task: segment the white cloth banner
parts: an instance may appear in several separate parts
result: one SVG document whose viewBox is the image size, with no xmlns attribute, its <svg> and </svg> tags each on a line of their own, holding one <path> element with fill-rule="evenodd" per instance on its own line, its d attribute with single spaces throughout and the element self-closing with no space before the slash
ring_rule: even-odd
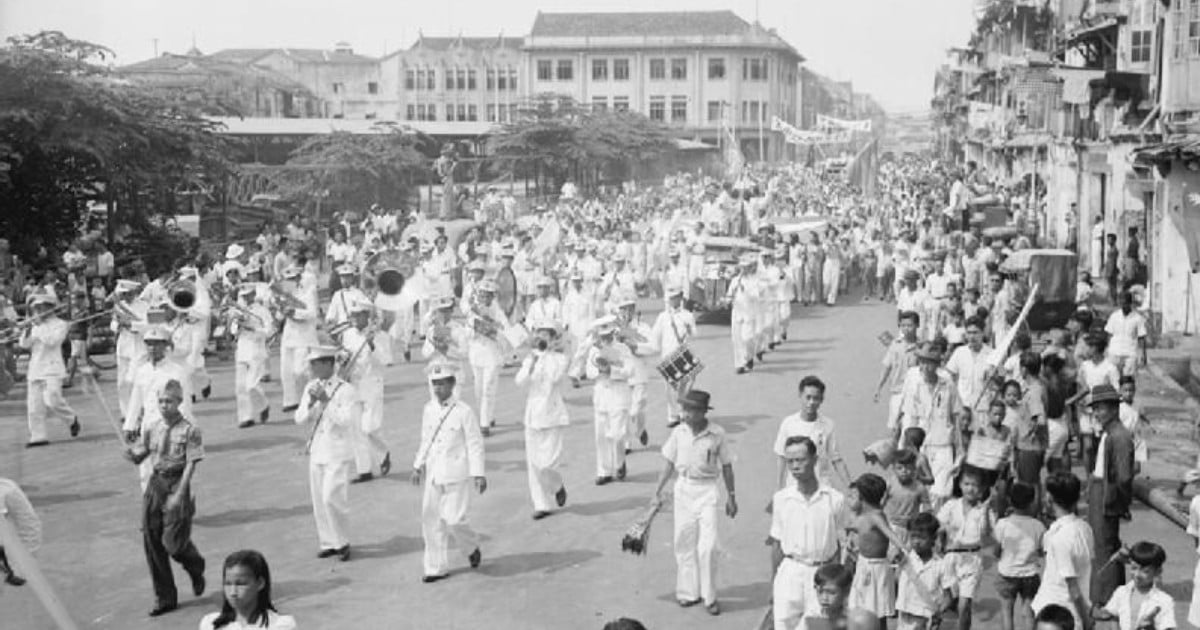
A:
<svg viewBox="0 0 1200 630">
<path fill-rule="evenodd" d="M 841 129 L 849 131 L 871 132 L 872 122 L 870 119 L 853 121 L 833 118 L 819 114 L 817 115 L 817 127 L 825 129 Z"/>
</svg>

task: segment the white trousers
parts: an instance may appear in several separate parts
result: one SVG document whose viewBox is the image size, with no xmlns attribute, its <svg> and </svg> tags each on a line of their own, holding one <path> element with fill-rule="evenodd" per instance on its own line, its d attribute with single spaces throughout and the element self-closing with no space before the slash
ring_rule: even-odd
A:
<svg viewBox="0 0 1200 630">
<path fill-rule="evenodd" d="M 625 462 L 625 440 L 629 418 L 628 404 L 610 404 L 604 405 L 594 403 L 596 470 L 597 477 L 612 477 Z"/>
<path fill-rule="evenodd" d="M 133 389 L 133 366 L 134 362 L 131 358 L 117 356 L 117 381 L 118 403 L 119 409 L 122 419 L 126 416 Z"/>
<path fill-rule="evenodd" d="M 810 607 L 816 608 L 816 595 L 814 579 L 817 567 L 786 558 L 781 563 L 776 573 L 773 583 L 773 610 L 775 630 L 793 630 L 799 627 L 801 619 Z"/>
<path fill-rule="evenodd" d="M 425 547 L 423 561 L 425 575 L 430 576 L 447 574 L 449 565 L 448 554 L 451 540 L 469 556 L 479 545 L 479 536 L 468 524 L 468 514 L 470 503 L 472 483 L 470 479 L 448 484 L 435 484 L 427 478 L 422 503 L 422 533 Z"/>
<path fill-rule="evenodd" d="M 677 566 L 676 596 L 678 600 L 687 601 L 702 599 L 706 605 L 716 601 L 716 569 L 718 500 L 720 495 L 716 479 L 704 481 L 695 481 L 679 476 L 674 486 L 674 549 Z"/>
<path fill-rule="evenodd" d="M 663 386 L 665 390 L 667 424 L 675 423 L 681 411 L 678 401 L 678 393 L 677 389 L 668 383 L 664 382 Z"/>
<path fill-rule="evenodd" d="M 731 336 L 733 355 L 733 365 L 735 369 L 744 366 L 755 357 L 757 342 L 755 321 L 752 317 L 735 315 L 731 324 Z"/>
<path fill-rule="evenodd" d="M 492 362 L 480 364 L 472 361 L 471 365 L 474 378 L 474 389 L 478 410 L 478 416 L 481 427 L 491 427 L 495 425 L 495 401 L 497 393 L 499 379 L 500 365 Z"/>
<path fill-rule="evenodd" d="M 48 416 L 56 416 L 69 426 L 76 419 L 76 413 L 65 399 L 62 393 L 62 377 L 50 377 L 29 381 L 27 389 L 27 417 L 30 436 L 30 442 L 43 441 L 48 439 L 46 422 Z"/>
<path fill-rule="evenodd" d="M 826 304 L 831 305 L 835 305 L 840 285 L 840 277 L 841 267 L 840 263 L 832 263 L 827 261 L 823 266 L 822 275 L 822 285 L 825 292 Z"/>
<path fill-rule="evenodd" d="M 352 443 L 355 465 L 355 471 L 357 475 L 380 473 L 382 463 L 388 452 L 388 448 L 382 437 L 383 394 L 382 381 L 371 385 L 361 384 L 359 392 L 362 399 L 364 412 L 360 417 L 359 426 L 355 427 Z"/>
<path fill-rule="evenodd" d="M 280 347 L 280 376 L 283 398 L 282 405 L 284 408 L 298 406 L 303 389 L 307 381 L 307 363 L 305 359 L 308 348 L 302 346 L 298 347 Z"/>
<path fill-rule="evenodd" d="M 534 511 L 552 511 L 556 506 L 554 496 L 563 486 L 563 478 L 560 470 L 563 448 L 562 427 L 555 427 L 538 429 L 526 426 L 525 431 L 525 449 L 527 464 L 528 481 Z"/>
<path fill-rule="evenodd" d="M 646 383 L 636 383 L 631 385 L 630 410 L 629 414 L 628 431 L 626 438 L 627 443 L 631 445 L 637 441 L 646 424 L 645 412 L 647 404 Z"/>
<path fill-rule="evenodd" d="M 312 502 L 320 549 L 338 549 L 349 544 L 349 522 L 350 518 L 349 495 L 350 476 L 353 463 L 347 460 L 333 463 L 315 463 L 310 460 L 310 495 Z"/>
<path fill-rule="evenodd" d="M 261 361 L 256 360 L 252 362 L 237 362 L 235 369 L 235 395 L 237 410 L 236 422 L 241 422 L 251 420 L 258 421 L 261 414 L 268 406 L 264 391 L 261 386 L 263 374 L 262 369 L 263 365 Z"/>
</svg>

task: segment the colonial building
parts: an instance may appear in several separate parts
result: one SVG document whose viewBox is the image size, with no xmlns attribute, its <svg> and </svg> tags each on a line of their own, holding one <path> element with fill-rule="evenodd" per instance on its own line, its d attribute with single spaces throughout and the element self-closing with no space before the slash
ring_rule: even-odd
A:
<svg viewBox="0 0 1200 630">
<path fill-rule="evenodd" d="M 776 116 L 791 124 L 798 122 L 797 83 L 803 57 L 771 29 L 747 22 L 730 11 L 702 12 L 572 13 L 539 13 L 524 44 L 522 93 L 528 96 L 548 93 L 565 95 L 593 108 L 637 111 L 674 128 L 680 137 L 716 144 L 722 141 L 723 124 L 735 129 L 747 159 L 778 159 L 785 154 L 781 134 L 771 131 L 771 118 Z"/>
<path fill-rule="evenodd" d="M 427 37 L 422 35 L 410 48 L 387 55 L 380 62 L 381 82 L 385 93 L 396 96 L 396 109 L 388 115 L 397 120 L 413 122 L 437 121 L 454 122 L 507 122 L 511 120 L 521 99 L 521 38 L 505 37 Z"/>
</svg>

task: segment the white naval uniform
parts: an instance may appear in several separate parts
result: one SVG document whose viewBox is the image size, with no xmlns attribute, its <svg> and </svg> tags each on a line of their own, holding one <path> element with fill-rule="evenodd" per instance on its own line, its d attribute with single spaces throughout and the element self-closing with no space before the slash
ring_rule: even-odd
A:
<svg viewBox="0 0 1200 630">
<path fill-rule="evenodd" d="M 613 477 L 625 463 L 625 440 L 627 433 L 632 390 L 629 380 L 634 376 L 636 359 L 625 345 L 614 342 L 603 350 L 594 346 L 589 348 L 585 360 L 586 376 L 595 381 L 593 396 L 596 463 L 597 477 Z M 595 360 L 603 354 L 617 359 L 622 363 L 619 367 L 613 366 L 608 374 L 601 373 Z"/>
<path fill-rule="evenodd" d="M 491 338 L 471 329 L 468 350 L 468 360 L 472 368 L 476 401 L 479 408 L 478 419 L 482 427 L 492 427 L 495 423 L 495 403 L 499 379 L 499 373 L 504 361 L 505 354 L 499 342 L 499 336 L 509 325 L 508 319 L 494 300 L 488 307 L 480 307 L 497 325 L 497 338 Z"/>
<path fill-rule="evenodd" d="M 261 415 L 269 406 L 261 385 L 265 372 L 266 359 L 269 353 L 267 342 L 273 322 L 269 310 L 259 303 L 254 303 L 247 307 L 250 312 L 257 316 L 248 325 L 236 320 L 231 326 L 231 331 L 237 338 L 235 353 L 235 396 L 237 408 L 236 422 L 258 421 Z"/>
<path fill-rule="evenodd" d="M 742 273 L 731 281 L 728 294 L 732 302 L 731 321 L 731 329 L 734 369 L 746 366 L 754 358 L 758 350 L 757 345 L 756 314 L 760 290 L 756 277 Z"/>
<path fill-rule="evenodd" d="M 146 348 L 142 337 L 143 329 L 136 322 L 127 327 L 121 325 L 115 316 L 110 325 L 110 329 L 118 334 L 116 344 L 118 405 L 122 418 L 127 417 L 130 399 L 133 389 L 133 372 L 136 365 L 146 354 Z M 146 315 L 146 304 L 138 300 L 125 304 L 144 321 Z"/>
<path fill-rule="evenodd" d="M 302 284 L 301 289 L 294 294 L 306 304 L 304 308 L 296 309 L 292 317 L 288 318 L 285 322 L 280 342 L 280 376 L 283 397 L 282 404 L 285 409 L 298 404 L 305 384 L 308 380 L 306 355 L 310 348 L 318 345 L 317 329 L 318 303 L 316 286 Z"/>
<path fill-rule="evenodd" d="M 128 410 L 123 427 L 123 431 L 130 432 L 140 429 L 144 434 L 162 419 L 158 401 L 167 383 L 173 380 L 181 385 L 183 394 L 179 411 L 191 420 L 195 417 L 192 408 L 192 387 L 190 379 L 190 367 L 178 360 L 167 356 L 155 364 L 147 355 L 133 367 L 133 389 L 131 393 Z M 148 458 L 139 465 L 139 475 L 142 489 L 145 490 L 153 470 L 152 458 Z"/>
<path fill-rule="evenodd" d="M 350 318 L 348 310 L 349 306 L 358 302 L 371 303 L 364 291 L 357 287 L 351 286 L 340 289 L 332 295 L 324 320 L 326 324 L 330 327 L 348 322 Z"/>
<path fill-rule="evenodd" d="M 453 395 L 443 404 L 435 399 L 427 402 L 423 410 L 420 445 L 413 466 L 415 470 L 424 470 L 424 493 L 422 503 L 422 531 L 425 547 L 423 562 L 424 576 L 446 575 L 449 565 L 448 555 L 451 539 L 468 555 L 478 547 L 480 538 L 468 523 L 473 478 L 485 476 L 484 444 L 479 425 L 471 408 Z"/>
<path fill-rule="evenodd" d="M 680 287 L 684 292 L 685 301 L 690 295 L 690 282 L 687 265 L 681 264 L 670 264 L 664 272 L 662 281 L 664 291 L 668 288 L 675 286 Z"/>
<path fill-rule="evenodd" d="M 676 598 L 680 601 L 702 600 L 707 605 L 716 601 L 716 553 L 719 548 L 717 523 L 719 511 L 720 486 L 724 465 L 733 464 L 733 458 L 724 429 L 710 422 L 697 436 L 688 425 L 681 423 L 675 427 L 662 448 L 662 454 L 674 467 L 676 474 L 674 489 L 674 549 L 677 566 Z"/>
<path fill-rule="evenodd" d="M 535 322 L 550 323 L 554 324 L 561 330 L 566 323 L 564 315 L 564 308 L 562 303 L 557 297 L 552 296 L 545 298 L 537 297 L 528 306 L 524 322 L 528 325 Z"/>
<path fill-rule="evenodd" d="M 528 386 L 524 418 L 526 454 L 529 486 L 534 511 L 549 512 L 555 507 L 554 494 L 563 487 L 563 477 L 559 469 L 562 463 L 563 441 L 563 430 L 570 422 L 562 391 L 569 360 L 562 352 L 535 352 L 525 358 L 515 378 L 517 386 Z"/>
<path fill-rule="evenodd" d="M 567 332 L 576 346 L 582 343 L 587 336 L 588 330 L 591 324 L 595 320 L 597 313 L 595 306 L 595 295 L 585 284 L 578 290 L 572 285 L 565 291 L 562 306 L 562 315 Z"/>
<path fill-rule="evenodd" d="M 195 304 L 188 310 L 186 322 L 178 326 L 176 338 L 176 352 L 186 344 L 186 355 L 184 359 L 190 370 L 190 377 L 193 392 L 200 392 L 211 385 L 211 378 L 207 371 L 204 351 L 207 347 L 211 330 L 211 318 L 212 302 L 207 283 L 199 277 L 193 280 L 195 295 Z M 187 340 L 181 340 L 184 335 Z"/>
<path fill-rule="evenodd" d="M 68 330 L 67 322 L 52 315 L 31 327 L 28 332 L 19 338 L 19 346 L 31 352 L 26 374 L 27 388 L 27 417 L 31 443 L 48 440 L 46 422 L 47 416 L 56 416 L 69 426 L 75 421 L 77 415 L 62 395 L 62 382 L 66 375 L 66 371 L 61 352 L 61 347 L 67 336 Z"/>
<path fill-rule="evenodd" d="M 353 385 L 335 376 L 325 381 L 311 381 L 320 384 L 330 398 L 326 405 L 314 403 L 305 385 L 295 416 L 295 423 L 303 425 L 317 422 L 309 455 L 309 467 L 310 493 L 320 549 L 325 551 L 339 549 L 349 544 L 349 483 L 354 464 L 352 444 L 354 431 L 362 411 L 361 401 Z"/>
<path fill-rule="evenodd" d="M 362 411 L 359 422 L 352 433 L 356 475 L 381 473 L 380 467 L 389 450 L 381 435 L 384 406 L 383 344 L 375 339 L 373 348 L 367 344 L 372 343 L 361 330 L 351 327 L 343 332 L 340 338 L 341 345 L 348 355 L 355 358 L 350 377 L 362 405 Z"/>
<path fill-rule="evenodd" d="M 673 309 L 668 305 L 657 317 L 649 335 L 650 341 L 659 354 L 660 363 L 675 353 L 680 347 L 685 346 L 696 331 L 697 326 L 694 314 L 685 308 Z M 680 412 L 675 387 L 664 381 L 666 392 L 667 424 L 673 423 Z"/>
<path fill-rule="evenodd" d="M 791 304 L 792 288 L 790 274 L 788 267 L 778 265 L 773 268 L 780 278 L 773 288 L 772 296 L 776 313 L 774 334 L 771 340 L 776 343 L 781 343 L 787 335 L 791 316 Z"/>
<path fill-rule="evenodd" d="M 776 305 L 776 294 L 783 281 L 774 266 L 761 265 L 756 275 L 760 292 L 757 306 L 755 310 L 757 337 L 756 345 L 759 352 L 768 349 L 768 344 L 776 340 L 778 321 L 778 309 Z"/>
<path fill-rule="evenodd" d="M 630 349 L 633 359 L 634 370 L 629 380 L 631 389 L 629 423 L 626 438 L 627 445 L 631 445 L 645 429 L 646 418 L 647 390 L 649 380 L 654 368 L 648 363 L 657 356 L 657 349 L 652 343 L 652 332 L 650 326 L 640 322 L 633 322 L 628 326 L 640 336 L 643 340 L 635 340 Z"/>
</svg>

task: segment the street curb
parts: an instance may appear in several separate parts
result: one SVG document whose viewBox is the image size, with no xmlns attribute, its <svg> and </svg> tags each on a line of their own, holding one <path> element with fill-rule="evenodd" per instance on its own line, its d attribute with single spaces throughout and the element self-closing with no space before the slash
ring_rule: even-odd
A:
<svg viewBox="0 0 1200 630">
<path fill-rule="evenodd" d="M 1188 515 L 1182 513 L 1174 506 L 1166 492 L 1159 488 L 1153 487 L 1147 479 L 1135 479 L 1133 485 L 1133 491 L 1136 498 L 1144 504 L 1158 512 L 1181 528 L 1186 530 L 1188 526 Z M 1145 368 L 1173 391 L 1184 396 L 1184 406 L 1195 414 L 1200 414 L 1200 404 L 1192 394 L 1165 372 L 1162 367 L 1153 361 L 1147 361 Z"/>
</svg>

